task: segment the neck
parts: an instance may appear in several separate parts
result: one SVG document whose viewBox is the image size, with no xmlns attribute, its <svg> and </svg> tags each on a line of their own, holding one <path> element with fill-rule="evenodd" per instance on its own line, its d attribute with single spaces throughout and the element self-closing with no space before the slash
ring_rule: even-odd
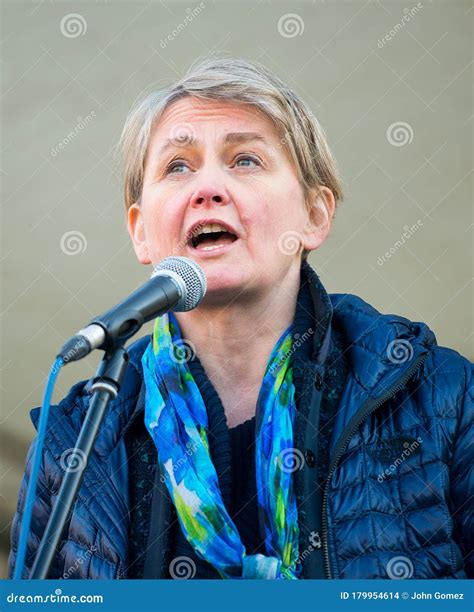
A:
<svg viewBox="0 0 474 612">
<path fill-rule="evenodd" d="M 261 294 L 253 302 L 236 300 L 225 307 L 215 307 L 203 305 L 196 309 L 186 313 L 176 313 L 182 336 L 191 343 L 206 372 L 222 401 L 229 427 L 235 426 L 255 415 L 256 402 L 270 354 L 281 335 L 293 321 L 300 282 L 300 270 L 290 272 L 280 284 Z"/>
</svg>

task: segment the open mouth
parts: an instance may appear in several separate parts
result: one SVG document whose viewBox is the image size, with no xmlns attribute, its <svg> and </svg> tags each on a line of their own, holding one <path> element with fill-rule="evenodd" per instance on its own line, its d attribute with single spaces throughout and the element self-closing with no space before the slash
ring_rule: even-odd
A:
<svg viewBox="0 0 474 612">
<path fill-rule="evenodd" d="M 196 228 L 190 240 L 190 244 L 194 249 L 205 250 L 213 250 L 232 243 L 237 240 L 237 236 L 223 226 L 217 223 L 206 223 Z"/>
</svg>

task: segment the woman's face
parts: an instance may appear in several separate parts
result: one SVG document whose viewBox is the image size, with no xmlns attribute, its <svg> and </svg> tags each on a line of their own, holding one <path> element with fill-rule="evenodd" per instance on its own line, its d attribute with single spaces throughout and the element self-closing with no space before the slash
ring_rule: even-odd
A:
<svg viewBox="0 0 474 612">
<path fill-rule="evenodd" d="M 272 122 L 254 107 L 229 102 L 209 101 L 186 97 L 172 104 L 165 112 L 154 130 L 146 159 L 141 201 L 130 208 L 128 216 L 129 229 L 139 261 L 144 264 L 156 263 L 168 256 L 185 256 L 194 260 L 203 268 L 208 280 L 207 300 L 224 300 L 250 297 L 282 282 L 290 270 L 299 269 L 302 249 L 315 249 L 323 242 L 329 230 L 334 198 L 329 190 L 323 190 L 323 196 L 315 197 L 316 214 L 309 215 L 304 200 L 304 194 L 294 166 Z"/>
</svg>

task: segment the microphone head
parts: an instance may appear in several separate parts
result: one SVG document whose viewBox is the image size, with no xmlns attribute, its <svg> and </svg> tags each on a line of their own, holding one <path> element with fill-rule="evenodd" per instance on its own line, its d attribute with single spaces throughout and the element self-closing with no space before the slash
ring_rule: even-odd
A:
<svg viewBox="0 0 474 612">
<path fill-rule="evenodd" d="M 197 306 L 205 295 L 207 288 L 207 281 L 203 270 L 197 263 L 190 259 L 185 257 L 167 257 L 159 263 L 153 266 L 152 278 L 159 274 L 166 274 L 173 277 L 178 283 L 181 291 L 181 298 L 173 311 L 179 312 L 191 310 Z"/>
</svg>

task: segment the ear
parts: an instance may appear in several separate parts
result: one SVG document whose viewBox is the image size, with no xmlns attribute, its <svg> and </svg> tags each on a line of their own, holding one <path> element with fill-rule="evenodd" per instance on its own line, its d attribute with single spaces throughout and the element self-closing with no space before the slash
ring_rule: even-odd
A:
<svg viewBox="0 0 474 612">
<path fill-rule="evenodd" d="M 330 231 L 335 210 L 335 199 L 331 190 L 326 187 L 320 187 L 317 191 L 313 190 L 309 195 L 308 210 L 308 219 L 306 227 L 303 233 L 303 245 L 304 249 L 309 251 L 314 250 L 320 247 L 327 237 Z"/>
<path fill-rule="evenodd" d="M 142 211 L 140 205 L 136 202 L 129 207 L 127 215 L 127 225 L 129 234 L 132 240 L 136 255 L 140 263 L 145 264 L 150 264 L 151 262 L 148 252 L 145 233 L 143 217 Z"/>
</svg>

